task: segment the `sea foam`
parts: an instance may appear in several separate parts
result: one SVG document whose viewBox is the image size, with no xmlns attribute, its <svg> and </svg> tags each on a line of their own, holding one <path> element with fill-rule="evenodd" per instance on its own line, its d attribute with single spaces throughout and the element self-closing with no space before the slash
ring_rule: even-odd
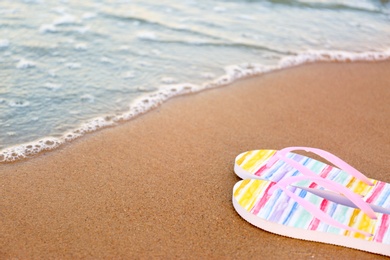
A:
<svg viewBox="0 0 390 260">
<path fill-rule="evenodd" d="M 0 39 L 0 49 L 4 49 L 8 47 L 9 47 L 9 40 L 7 39 Z"/>
<path fill-rule="evenodd" d="M 189 83 L 175 84 L 167 84 L 159 87 L 155 92 L 143 96 L 135 100 L 129 105 L 129 110 L 119 115 L 111 115 L 99 117 L 92 119 L 73 130 L 65 133 L 60 138 L 46 137 L 39 140 L 7 148 L 0 151 L 0 162 L 10 162 L 28 157 L 43 151 L 54 149 L 65 143 L 73 140 L 86 134 L 109 126 L 113 126 L 123 121 L 127 121 L 143 114 L 159 106 L 166 101 L 173 97 L 196 92 L 211 88 L 227 85 L 239 79 L 272 71 L 296 66 L 302 64 L 317 62 L 342 62 L 365 61 L 381 61 L 390 59 L 390 49 L 382 52 L 366 52 L 356 53 L 341 51 L 327 51 L 309 50 L 294 56 L 290 56 L 282 58 L 277 65 L 267 66 L 261 64 L 245 63 L 238 65 L 234 65 L 225 67 L 225 74 L 215 79 L 199 85 Z M 88 102 L 95 99 L 93 96 L 82 96 L 81 99 Z"/>
<path fill-rule="evenodd" d="M 18 63 L 16 64 L 16 68 L 21 69 L 26 69 L 36 67 L 36 63 L 33 61 L 25 59 L 20 59 Z"/>
<path fill-rule="evenodd" d="M 64 15 L 54 20 L 53 25 L 65 25 L 76 24 L 77 22 L 77 20 L 75 16 L 68 14 L 64 14 Z"/>
<path fill-rule="evenodd" d="M 137 38 L 144 40 L 155 40 L 157 39 L 157 35 L 153 32 L 147 31 L 142 31 L 137 33 Z"/>
<path fill-rule="evenodd" d="M 11 107 L 27 107 L 31 104 L 30 103 L 29 101 L 19 100 L 12 100 L 8 102 L 8 105 Z"/>
<path fill-rule="evenodd" d="M 57 27 L 53 24 L 45 24 L 41 25 L 39 29 L 40 33 L 53 33 L 58 31 Z"/>
</svg>

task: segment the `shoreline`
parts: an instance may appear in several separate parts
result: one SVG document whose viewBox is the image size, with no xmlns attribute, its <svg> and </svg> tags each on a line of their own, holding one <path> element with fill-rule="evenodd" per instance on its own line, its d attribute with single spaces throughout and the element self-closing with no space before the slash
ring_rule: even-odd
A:
<svg viewBox="0 0 390 260">
<path fill-rule="evenodd" d="M 0 258 L 91 258 L 172 257 L 254 258 L 263 255 L 272 258 L 336 257 L 370 259 L 380 256 L 360 251 L 312 242 L 300 241 L 271 234 L 254 227 L 238 216 L 231 204 L 231 190 L 238 179 L 233 172 L 234 157 L 244 151 L 264 148 L 277 149 L 294 145 L 318 147 L 334 153 L 370 177 L 390 182 L 390 137 L 387 133 L 390 126 L 390 88 L 390 61 L 377 62 L 329 63 L 306 64 L 240 80 L 230 85 L 174 98 L 149 112 L 122 124 L 93 132 L 52 151 L 44 152 L 33 158 L 0 165 L 0 198 L 5 198 L 0 205 Z"/>
<path fill-rule="evenodd" d="M 259 64 L 245 64 L 228 66 L 224 68 L 225 74 L 211 81 L 198 85 L 190 83 L 182 83 L 174 85 L 160 86 L 156 92 L 140 96 L 130 103 L 130 109 L 117 115 L 105 115 L 86 120 L 85 122 L 74 128 L 63 133 L 61 137 L 46 136 L 36 140 L 11 146 L 0 150 L 0 164 L 14 162 L 38 156 L 41 152 L 56 150 L 69 143 L 88 134 L 132 120 L 147 113 L 169 101 L 170 99 L 184 95 L 193 94 L 207 90 L 227 86 L 241 80 L 252 77 L 296 67 L 318 63 L 327 62 L 331 63 L 336 62 L 346 63 L 353 62 L 376 62 L 389 61 L 390 55 L 390 50 L 361 52 L 329 51 L 320 51 L 309 50 L 292 56 L 287 56 L 280 59 L 277 65 L 266 66 Z"/>
</svg>

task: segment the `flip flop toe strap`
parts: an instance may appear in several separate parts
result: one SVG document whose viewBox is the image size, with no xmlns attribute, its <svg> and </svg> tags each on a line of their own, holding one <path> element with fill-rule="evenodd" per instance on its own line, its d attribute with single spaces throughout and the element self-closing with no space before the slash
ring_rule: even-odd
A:
<svg viewBox="0 0 390 260">
<path fill-rule="evenodd" d="M 279 158 L 292 166 L 301 172 L 302 174 L 313 177 L 318 175 L 304 166 L 291 159 L 287 158 L 286 155 L 287 153 L 298 150 L 303 150 L 307 152 L 311 152 L 325 159 L 339 168 L 347 172 L 354 177 L 358 179 L 371 186 L 375 185 L 370 179 L 353 167 L 338 157 L 326 151 L 317 148 L 305 147 L 289 147 L 280 150 L 276 152 L 274 156 L 270 158 L 270 159 L 267 163 L 267 167 L 272 166 Z"/>
<path fill-rule="evenodd" d="M 308 201 L 292 192 L 288 188 L 289 185 L 296 182 L 304 180 L 310 180 L 328 189 L 344 195 L 347 198 L 368 216 L 372 219 L 378 219 L 375 213 L 369 205 L 369 204 L 362 200 L 361 197 L 351 191 L 343 186 L 333 181 L 327 180 L 317 176 L 316 177 L 300 176 L 295 176 L 288 178 L 284 179 L 276 183 L 273 187 L 269 189 L 268 194 L 270 195 L 278 188 L 284 191 L 286 195 L 290 196 L 294 200 L 308 211 L 314 216 L 320 220 L 324 222 L 333 226 L 361 234 L 369 237 L 373 234 L 360 230 L 356 229 L 338 222 Z"/>
</svg>

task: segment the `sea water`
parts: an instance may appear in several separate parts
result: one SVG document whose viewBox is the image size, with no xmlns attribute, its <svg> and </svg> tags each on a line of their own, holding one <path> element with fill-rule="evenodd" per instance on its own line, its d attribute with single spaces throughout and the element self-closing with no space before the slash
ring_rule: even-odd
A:
<svg viewBox="0 0 390 260">
<path fill-rule="evenodd" d="M 390 55 L 390 5 L 388 0 L 267 0 L 160 0 L 0 0 L 0 161 L 13 161 L 47 149 L 53 149 L 88 132 L 132 118 L 145 112 L 174 96 L 230 83 L 239 78 L 272 70 L 320 60 L 327 61 L 378 60 L 388 59 Z"/>
</svg>

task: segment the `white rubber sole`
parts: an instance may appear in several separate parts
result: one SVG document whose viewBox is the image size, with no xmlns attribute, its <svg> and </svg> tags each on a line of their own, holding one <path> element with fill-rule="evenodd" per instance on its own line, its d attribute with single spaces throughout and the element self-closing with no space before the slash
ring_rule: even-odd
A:
<svg viewBox="0 0 390 260">
<path fill-rule="evenodd" d="M 249 212 L 239 205 L 238 201 L 233 196 L 232 200 L 234 208 L 241 217 L 253 225 L 266 231 L 280 235 L 298 239 L 319 242 L 351 248 L 387 256 L 390 256 L 390 245 L 380 243 L 376 242 L 368 241 L 362 239 L 358 239 L 335 234 L 311 230 L 307 230 L 291 227 L 286 226 L 268 221 L 254 215 Z M 238 182 L 234 187 L 233 194 L 237 187 L 235 186 L 239 184 Z"/>
</svg>

